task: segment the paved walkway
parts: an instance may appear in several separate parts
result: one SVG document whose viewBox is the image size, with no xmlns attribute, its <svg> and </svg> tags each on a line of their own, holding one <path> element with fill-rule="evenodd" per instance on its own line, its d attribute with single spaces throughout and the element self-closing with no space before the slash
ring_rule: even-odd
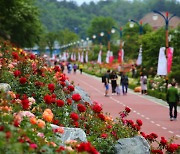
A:
<svg viewBox="0 0 180 154">
<path fill-rule="evenodd" d="M 78 72 L 75 74 L 67 74 L 70 79 L 70 81 L 74 81 L 76 86 L 77 85 L 78 85 L 88 93 L 93 101 L 96 101 L 103 105 L 103 111 L 109 113 L 114 119 L 119 116 L 119 112 L 123 110 L 126 106 L 130 107 L 132 111 L 131 112 L 127 119 L 131 119 L 135 121 L 136 119 L 140 119 L 143 121 L 143 125 L 141 131 L 146 132 L 144 133 L 148 134 L 153 132 L 158 134 L 159 138 L 163 136 L 168 139 L 173 136 L 178 139 L 174 142 L 180 144 L 180 119 L 179 114 L 180 112 L 180 108 L 178 108 L 178 117 L 179 119 L 176 121 L 170 121 L 169 118 L 169 112 L 167 103 L 164 101 L 150 96 L 146 96 L 136 93 L 129 89 L 128 94 L 124 96 L 122 95 L 118 96 L 116 95 L 108 97 L 104 97 L 104 86 L 101 82 L 101 79 L 84 73 L 82 75 Z"/>
</svg>

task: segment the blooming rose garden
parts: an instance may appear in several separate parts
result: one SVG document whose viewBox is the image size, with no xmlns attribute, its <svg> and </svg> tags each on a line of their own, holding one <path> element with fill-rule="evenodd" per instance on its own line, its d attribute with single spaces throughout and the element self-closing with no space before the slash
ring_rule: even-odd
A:
<svg viewBox="0 0 180 154">
<path fill-rule="evenodd" d="M 0 83 L 8 83 L 11 87 L 11 91 L 5 91 L 1 90 L 0 97 L 0 151 L 7 153 L 81 153 L 81 152 L 93 154 L 104 153 L 114 154 L 114 146 L 119 139 L 124 138 L 130 138 L 141 134 L 148 142 L 151 146 L 151 153 L 160 154 L 164 152 L 171 153 L 176 153 L 180 152 L 180 145 L 173 143 L 173 139 L 168 141 L 165 137 L 160 137 L 160 141 L 156 133 L 147 134 L 141 131 L 142 122 L 139 118 L 135 122 L 127 118 L 127 117 L 131 110 L 127 107 L 121 112 L 119 118 L 113 120 L 110 115 L 103 113 L 101 105 L 97 102 L 83 102 L 80 94 L 75 92 L 75 87 L 65 74 L 62 73 L 59 66 L 52 67 L 48 67 L 45 60 L 41 57 L 38 57 L 19 48 L 6 41 L 0 40 Z M 64 132 L 64 127 L 81 128 L 86 134 L 88 142 L 81 142 L 73 140 L 63 143 L 57 139 L 57 134 L 62 135 Z M 54 124 L 61 127 L 57 129 L 52 129 L 51 124 Z M 155 148 L 154 145 L 158 145 Z"/>
</svg>

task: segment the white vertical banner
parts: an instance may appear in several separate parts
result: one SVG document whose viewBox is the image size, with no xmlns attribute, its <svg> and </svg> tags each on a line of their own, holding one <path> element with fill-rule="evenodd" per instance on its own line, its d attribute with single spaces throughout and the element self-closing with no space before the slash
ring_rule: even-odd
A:
<svg viewBox="0 0 180 154">
<path fill-rule="evenodd" d="M 101 54 L 102 56 L 102 51 L 100 49 L 98 56 L 98 58 L 97 63 L 101 64 L 102 63 L 102 59 Z"/>
<path fill-rule="evenodd" d="M 85 61 L 87 64 L 88 60 L 88 51 L 86 51 Z"/>
<path fill-rule="evenodd" d="M 84 52 L 81 53 L 81 58 L 80 62 L 83 63 L 84 63 Z"/>
<path fill-rule="evenodd" d="M 73 61 L 74 60 L 73 53 L 71 53 L 71 61 Z"/>
<path fill-rule="evenodd" d="M 81 56 L 79 51 L 78 53 L 78 60 L 80 63 L 81 60 Z"/>
<path fill-rule="evenodd" d="M 157 71 L 157 75 L 167 75 L 167 61 L 165 53 L 165 47 L 161 47 L 159 53 L 158 64 Z"/>
<path fill-rule="evenodd" d="M 108 49 L 106 56 L 106 63 L 109 63 L 110 51 Z"/>
<path fill-rule="evenodd" d="M 75 62 L 76 60 L 76 54 L 75 52 L 73 57 L 75 58 L 73 58 Z"/>
<path fill-rule="evenodd" d="M 142 64 L 142 47 L 140 47 L 140 48 L 137 61 L 136 62 L 136 63 L 138 66 Z"/>
</svg>

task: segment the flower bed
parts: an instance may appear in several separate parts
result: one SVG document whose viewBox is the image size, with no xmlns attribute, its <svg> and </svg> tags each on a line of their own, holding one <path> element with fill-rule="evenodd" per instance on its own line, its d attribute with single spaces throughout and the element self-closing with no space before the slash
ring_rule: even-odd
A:
<svg viewBox="0 0 180 154">
<path fill-rule="evenodd" d="M 83 102 L 81 96 L 74 91 L 74 85 L 69 81 L 65 74 L 62 74 L 60 68 L 57 66 L 49 68 L 43 58 L 37 57 L 31 53 L 26 52 L 13 46 L 7 42 L 0 42 L 0 82 L 7 83 L 11 86 L 11 91 L 5 92 L 1 92 L 0 99 L 0 135 L 1 139 L 0 144 L 0 151 L 11 153 L 59 153 L 63 151 L 66 152 L 85 152 L 94 154 L 101 153 L 114 153 L 114 144 L 121 138 L 133 137 L 140 134 L 147 139 L 149 143 L 156 141 L 157 135 L 153 133 L 148 135 L 142 132 L 140 133 L 140 129 L 142 125 L 142 121 L 138 120 L 135 122 L 127 119 L 127 115 L 131 112 L 127 106 L 124 111 L 120 112 L 120 117 L 114 121 L 111 116 L 102 112 L 102 107 L 96 102 L 89 104 L 89 102 Z M 82 128 L 86 134 L 88 142 L 86 143 L 82 143 L 78 141 L 73 141 L 63 144 L 56 138 L 56 134 L 63 134 L 63 128 L 57 129 L 52 129 L 51 124 L 66 127 Z M 178 145 L 167 142 L 163 137 L 163 143 L 159 143 L 158 149 L 160 150 L 164 148 L 168 151 L 174 152 L 178 150 Z"/>
</svg>

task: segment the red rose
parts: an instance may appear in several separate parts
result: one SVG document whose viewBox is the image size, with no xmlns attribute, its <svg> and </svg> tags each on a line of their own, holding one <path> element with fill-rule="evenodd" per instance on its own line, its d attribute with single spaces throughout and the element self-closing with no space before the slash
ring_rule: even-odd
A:
<svg viewBox="0 0 180 154">
<path fill-rule="evenodd" d="M 101 138 L 107 139 L 106 138 L 109 136 L 107 134 L 103 133 L 102 135 L 101 133 Z"/>
<path fill-rule="evenodd" d="M 33 143 L 32 143 L 29 145 L 30 149 L 36 149 L 37 148 L 37 144 Z"/>
<path fill-rule="evenodd" d="M 86 111 L 86 107 L 82 104 L 78 104 L 77 107 L 80 112 L 85 112 Z"/>
<path fill-rule="evenodd" d="M 63 107 L 64 105 L 64 101 L 62 100 L 56 100 L 56 103 L 58 107 Z"/>
<path fill-rule="evenodd" d="M 132 128 L 138 131 L 140 130 L 140 126 L 136 124 L 135 124 L 131 126 L 133 127 Z"/>
<path fill-rule="evenodd" d="M 57 150 L 55 151 L 57 152 L 61 152 L 65 150 L 66 149 L 62 146 L 59 146 Z"/>
<path fill-rule="evenodd" d="M 156 154 L 163 154 L 162 150 L 157 149 L 157 150 L 154 149 L 150 151 L 153 153 Z"/>
<path fill-rule="evenodd" d="M 31 53 L 29 57 L 32 61 L 33 60 L 37 57 L 35 55 Z"/>
<path fill-rule="evenodd" d="M 61 86 L 64 87 L 66 85 L 65 82 L 60 82 Z"/>
<path fill-rule="evenodd" d="M 73 111 L 70 115 L 70 118 L 74 120 L 75 121 L 77 121 L 79 118 L 78 114 L 74 112 Z"/>
<path fill-rule="evenodd" d="M 156 138 L 158 138 L 158 135 L 154 133 L 149 134 L 155 139 Z"/>
<path fill-rule="evenodd" d="M 127 121 L 127 125 L 133 126 L 134 124 L 135 123 L 131 120 L 127 120 L 126 123 Z"/>
<path fill-rule="evenodd" d="M 56 65 L 54 68 L 55 73 L 56 72 L 60 72 L 60 70 L 61 70 L 59 66 Z"/>
<path fill-rule="evenodd" d="M 24 77 L 21 77 L 19 80 L 19 81 L 21 84 L 25 84 L 27 81 L 28 80 Z"/>
<path fill-rule="evenodd" d="M 56 125 L 60 124 L 59 123 L 59 120 L 53 119 L 53 122 L 52 123 Z"/>
<path fill-rule="evenodd" d="M 74 121 L 73 124 L 76 128 L 80 126 L 79 125 L 78 121 Z"/>
<path fill-rule="evenodd" d="M 142 126 L 142 121 L 139 119 L 137 119 L 136 122 L 138 125 L 138 126 Z"/>
<path fill-rule="evenodd" d="M 128 107 L 126 107 L 125 110 L 127 113 L 130 113 L 131 109 Z"/>
<path fill-rule="evenodd" d="M 50 83 L 49 85 L 48 83 L 48 88 L 50 91 L 54 91 L 55 87 L 56 86 L 52 83 Z"/>
<path fill-rule="evenodd" d="M 96 113 L 100 113 L 102 111 L 102 107 L 100 105 L 96 103 L 97 104 L 92 105 L 92 110 Z"/>
<path fill-rule="evenodd" d="M 21 75 L 21 72 L 19 70 L 15 70 L 17 71 L 14 71 L 14 76 L 17 77 Z"/>
<path fill-rule="evenodd" d="M 146 134 L 144 132 L 140 132 L 141 135 L 145 138 L 146 138 Z"/>
<path fill-rule="evenodd" d="M 52 98 L 56 98 L 56 94 L 52 94 L 51 96 Z"/>
<path fill-rule="evenodd" d="M 6 138 L 8 139 L 12 136 L 10 131 L 7 131 L 6 134 Z"/>
<path fill-rule="evenodd" d="M 80 144 L 77 148 L 77 151 L 80 152 L 86 152 L 84 151 L 89 152 L 91 148 L 91 145 L 88 141 L 87 143 L 83 142 L 81 143 Z"/>
<path fill-rule="evenodd" d="M 178 148 L 178 144 L 169 144 L 167 147 L 167 151 L 172 153 L 176 151 Z"/>
<path fill-rule="evenodd" d="M 47 94 L 47 95 L 44 96 L 44 100 L 46 104 L 51 104 L 52 102 L 52 97 L 51 96 Z"/>
<path fill-rule="evenodd" d="M 74 86 L 70 85 L 66 88 L 68 88 L 68 90 L 72 91 L 70 92 L 74 91 Z"/>
<path fill-rule="evenodd" d="M 29 104 L 29 100 L 28 99 L 25 99 L 21 100 L 21 101 L 23 109 L 27 110 L 28 108 L 29 110 L 30 105 Z"/>
<path fill-rule="evenodd" d="M 103 121 L 105 121 L 105 116 L 102 114 L 98 114 L 98 117 Z"/>
<path fill-rule="evenodd" d="M 77 102 L 81 100 L 81 96 L 78 94 L 73 94 L 72 96 L 72 100 L 76 101 Z"/>
<path fill-rule="evenodd" d="M 167 140 L 163 137 L 161 137 L 161 141 L 160 142 L 163 146 L 167 145 Z"/>
<path fill-rule="evenodd" d="M 18 60 L 19 58 L 19 56 L 17 52 L 12 52 L 12 55 L 14 59 Z"/>
<path fill-rule="evenodd" d="M 71 105 L 72 103 L 72 99 L 69 98 L 66 100 L 68 105 Z"/>
</svg>

